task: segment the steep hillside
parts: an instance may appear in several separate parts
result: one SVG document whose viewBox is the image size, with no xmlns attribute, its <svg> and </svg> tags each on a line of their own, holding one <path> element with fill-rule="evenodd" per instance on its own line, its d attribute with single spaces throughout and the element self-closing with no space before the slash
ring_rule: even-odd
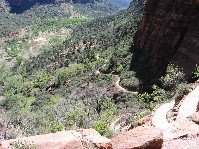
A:
<svg viewBox="0 0 199 149">
<path fill-rule="evenodd" d="M 187 78 L 190 78 L 195 68 L 196 64 L 199 64 L 199 51 L 198 53 L 199 45 L 199 2 L 190 0 L 185 1 L 171 0 L 151 0 L 147 2 L 141 21 L 139 29 L 135 36 L 133 49 L 134 53 L 132 64 L 132 68 L 140 71 L 140 76 L 144 77 L 146 70 L 147 72 L 148 79 L 144 80 L 149 83 L 153 75 L 154 76 L 160 76 L 164 72 L 166 67 L 169 62 L 171 62 L 182 68 Z"/>
<path fill-rule="evenodd" d="M 65 130 L 94 128 L 100 135 L 92 130 L 97 136 L 116 137 L 112 139 L 116 146 L 129 146 L 120 148 L 129 148 L 137 142 L 142 146 L 151 145 L 154 149 L 154 144 L 157 140 L 159 149 L 166 140 L 166 145 L 175 140 L 168 140 L 171 134 L 178 137 L 179 141 L 184 141 L 180 138 L 188 136 L 183 130 L 196 134 L 192 129 L 184 129 L 181 123 L 195 125 L 186 118 L 197 110 L 198 98 L 191 97 L 197 97 L 198 87 L 188 98 L 184 99 L 192 88 L 187 82 L 187 77 L 191 76 L 198 61 L 198 6 L 198 1 L 158 0 L 134 0 L 129 8 L 118 12 L 117 7 L 113 7 L 104 1 L 96 2 L 90 0 L 88 5 L 81 1 L 73 1 L 78 4 L 69 3 L 47 4 L 49 5 L 37 4 L 20 14 L 10 13 L 7 6 L 0 14 L 1 33 L 0 44 L 0 134 L 1 139 L 9 139 L 17 137 L 44 134 Z M 143 124 L 150 121 L 150 126 L 140 127 L 120 135 L 126 139 L 122 140 L 115 135 Z M 81 138 L 83 134 L 78 131 L 71 131 L 79 137 L 72 137 L 78 141 L 80 137 L 80 146 L 85 145 Z M 199 78 L 199 65 L 193 75 L 195 80 Z M 10 140 L 4 145 L 14 143 Z M 49 137 L 54 138 L 50 134 L 43 137 Z M 142 118 L 150 113 L 154 114 Z M 195 137 L 198 139 L 198 131 Z M 132 139 L 132 143 L 126 142 Z M 142 139 L 143 133 L 146 137 Z M 114 0 L 115 4 L 119 1 Z"/>
<path fill-rule="evenodd" d="M 141 105 L 136 96 L 139 84 L 139 80 L 135 76 L 135 72 L 129 70 L 132 54 L 129 50 L 132 43 L 134 33 L 136 32 L 137 24 L 140 19 L 143 7 L 143 3 L 136 2 L 129 9 L 121 11 L 116 14 L 102 18 L 97 18 L 94 20 L 86 20 L 81 18 L 59 19 L 53 19 L 41 20 L 37 22 L 24 35 L 8 38 L 3 43 L 3 47 L 6 51 L 8 55 L 6 61 L 8 65 L 12 61 L 14 66 L 10 68 L 4 63 L 1 64 L 1 73 L 0 84 L 3 89 L 1 95 L 6 98 L 1 102 L 1 106 L 6 114 L 5 120 L 2 126 L 17 128 L 25 135 L 40 134 L 58 131 L 59 130 L 75 128 L 83 128 L 94 127 L 101 135 L 111 136 L 118 133 L 132 121 L 134 115 L 144 110 L 144 105 Z M 60 38 L 58 32 L 64 30 L 70 30 L 70 34 L 64 39 Z M 39 40 L 46 43 L 39 49 L 38 54 L 33 54 L 39 48 L 34 45 L 38 45 Z M 123 121 L 120 127 L 114 126 L 121 117 Z M 43 39 L 50 38 L 51 34 L 57 35 L 48 42 Z M 27 56 L 27 52 L 33 55 Z M 10 138 L 8 134 L 5 138 Z M 141 117 L 146 113 L 143 112 Z M 114 125 L 110 127 L 112 122 Z"/>
</svg>

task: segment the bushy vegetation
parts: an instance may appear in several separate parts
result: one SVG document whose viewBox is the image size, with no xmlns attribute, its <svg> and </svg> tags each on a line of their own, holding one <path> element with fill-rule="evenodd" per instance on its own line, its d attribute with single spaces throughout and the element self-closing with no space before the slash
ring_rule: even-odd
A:
<svg viewBox="0 0 199 149">
<path fill-rule="evenodd" d="M 7 36 L 13 33 L 17 33 L 23 28 L 29 29 L 32 24 L 36 21 L 41 20 L 54 20 L 53 23 L 54 23 L 56 19 L 60 19 L 60 20 L 64 19 L 68 19 L 70 17 L 80 17 L 80 18 L 84 17 L 92 19 L 98 17 L 103 17 L 109 14 L 111 14 L 118 11 L 118 8 L 112 9 L 112 6 L 109 6 L 105 4 L 98 3 L 95 5 L 86 5 L 88 4 L 82 5 L 80 4 L 76 5 L 65 3 L 59 3 L 57 4 L 35 5 L 31 8 L 27 10 L 20 14 L 13 13 L 9 13 L 10 9 L 9 7 L 4 11 L 0 11 L 0 38 Z M 62 24 L 67 22 L 66 21 L 62 21 L 61 25 Z"/>
<path fill-rule="evenodd" d="M 127 71 L 121 74 L 121 80 L 120 84 L 126 88 L 128 88 L 130 90 L 134 91 L 138 91 L 139 89 L 139 83 L 140 85 L 138 78 L 136 78 L 136 73 L 132 71 Z"/>
<path fill-rule="evenodd" d="M 36 149 L 35 145 L 26 141 L 18 141 L 14 142 L 14 143 L 11 148 L 12 149 Z"/>
<path fill-rule="evenodd" d="M 169 64 L 167 67 L 167 69 L 165 75 L 160 78 L 160 85 L 153 85 L 152 88 L 152 93 L 148 93 L 146 92 L 138 95 L 138 99 L 143 102 L 147 102 L 146 107 L 152 110 L 157 103 L 165 102 L 172 99 L 175 99 L 180 96 L 185 95 L 189 92 L 189 87 L 190 87 L 185 80 L 183 70 L 173 64 Z"/>
<path fill-rule="evenodd" d="M 75 27 L 79 25 L 81 25 L 89 21 L 87 19 L 77 18 L 69 18 L 67 19 L 49 19 L 36 21 L 32 27 L 31 28 L 32 33 L 33 31 L 33 35 L 38 35 L 40 31 L 41 32 L 44 32 L 49 31 L 47 32 L 53 31 L 55 32 L 61 29 L 69 27 Z"/>
<path fill-rule="evenodd" d="M 199 66 L 197 64 L 195 70 L 193 74 L 193 78 L 194 80 L 198 80 L 199 78 Z"/>
</svg>

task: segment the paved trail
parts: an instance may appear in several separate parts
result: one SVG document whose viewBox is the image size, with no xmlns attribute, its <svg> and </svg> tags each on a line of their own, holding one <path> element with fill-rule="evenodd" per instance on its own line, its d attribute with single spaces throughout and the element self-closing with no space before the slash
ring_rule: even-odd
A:
<svg viewBox="0 0 199 149">
<path fill-rule="evenodd" d="M 167 120 L 166 116 L 169 111 L 170 110 L 174 107 L 175 101 L 172 101 L 172 102 L 164 104 L 157 109 L 152 119 L 152 121 L 153 125 L 159 129 L 164 130 L 165 130 L 171 127 L 171 125 Z"/>
<path fill-rule="evenodd" d="M 157 128 L 161 130 L 162 130 L 164 142 L 163 143 L 162 149 L 169 149 L 173 148 L 180 149 L 198 149 L 199 147 L 199 136 L 198 138 L 199 130 L 199 125 L 196 124 L 191 121 L 187 118 L 196 112 L 196 108 L 198 104 L 199 100 L 199 86 L 198 86 L 184 99 L 183 100 L 178 112 L 177 119 L 174 121 L 170 123 L 167 120 L 166 116 L 169 111 L 174 107 L 175 103 L 175 101 L 169 102 L 171 103 L 166 103 L 161 106 L 156 110 L 153 118 L 152 119 L 152 124 Z"/>
<path fill-rule="evenodd" d="M 177 121 L 179 119 L 185 119 L 190 116 L 194 114 L 196 112 L 197 106 L 199 102 L 199 86 L 197 86 L 185 99 L 180 107 L 179 112 L 177 117 Z"/>
</svg>

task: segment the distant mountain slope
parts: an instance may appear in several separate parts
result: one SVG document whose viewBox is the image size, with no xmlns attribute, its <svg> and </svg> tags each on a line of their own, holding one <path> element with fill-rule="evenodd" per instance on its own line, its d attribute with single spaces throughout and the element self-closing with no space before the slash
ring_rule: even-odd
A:
<svg viewBox="0 0 199 149">
<path fill-rule="evenodd" d="M 94 4 L 96 2 L 94 1 L 98 1 L 100 0 L 7 0 L 7 3 L 8 1 L 10 8 L 11 6 L 11 12 L 16 13 L 22 13 L 37 4 L 54 4 L 63 3 L 67 3 L 71 2 L 77 4 L 75 3 L 87 4 L 85 3 L 90 3 Z"/>
<path fill-rule="evenodd" d="M 28 7 L 32 5 L 26 5 L 28 6 L 23 8 L 19 7 L 21 6 L 11 7 L 4 2 L 4 0 L 0 0 L 0 38 L 6 36 L 7 36 L 13 33 L 17 33 L 20 29 L 25 28 L 26 28 L 31 25 L 34 24 L 35 20 L 38 20 L 42 19 L 42 20 L 54 18 L 59 19 L 66 19 L 70 17 L 82 18 L 95 19 L 93 18 L 103 17 L 114 13 L 119 11 L 118 7 L 114 7 L 113 5 L 109 5 L 106 3 L 102 3 L 98 2 L 94 4 L 82 4 L 64 3 L 60 3 L 56 4 L 52 3 L 46 4 L 38 4 L 34 5 L 30 8 Z M 13 12 L 18 12 L 16 13 L 11 13 Z"/>
<path fill-rule="evenodd" d="M 130 3 L 134 0 L 109 0 L 110 3 L 113 4 L 117 5 L 119 7 L 129 7 Z"/>
</svg>

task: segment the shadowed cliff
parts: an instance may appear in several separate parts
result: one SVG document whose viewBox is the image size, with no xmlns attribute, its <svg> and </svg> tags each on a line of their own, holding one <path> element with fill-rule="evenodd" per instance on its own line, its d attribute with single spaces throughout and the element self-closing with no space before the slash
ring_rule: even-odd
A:
<svg viewBox="0 0 199 149">
<path fill-rule="evenodd" d="M 134 39 L 134 44 L 132 50 L 134 53 L 131 66 L 133 69 L 137 70 L 138 74 L 144 78 L 144 83 L 149 84 L 155 81 L 151 79 L 151 77 L 155 78 L 160 76 L 164 71 L 168 63 L 171 62 L 182 68 L 186 74 L 187 78 L 190 78 L 195 68 L 195 65 L 199 63 L 199 1 L 187 0 L 188 1 L 178 0 L 148 0 L 139 26 L 138 30 Z"/>
</svg>

